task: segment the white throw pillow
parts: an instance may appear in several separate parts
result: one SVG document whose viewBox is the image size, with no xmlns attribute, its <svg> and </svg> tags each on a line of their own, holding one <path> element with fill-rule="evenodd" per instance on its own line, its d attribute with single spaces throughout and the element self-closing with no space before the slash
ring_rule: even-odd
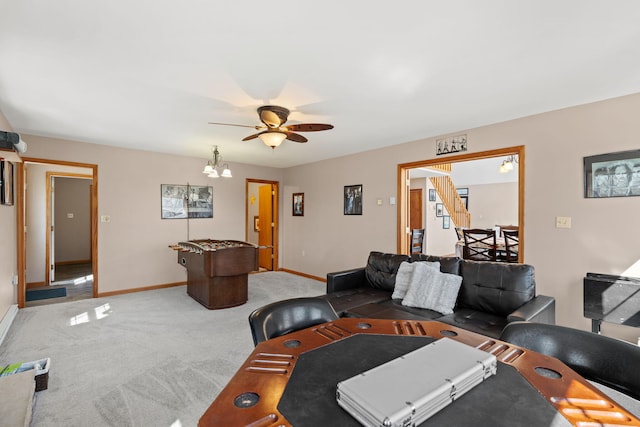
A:
<svg viewBox="0 0 640 427">
<path fill-rule="evenodd" d="M 400 265 L 396 275 L 396 279 L 392 299 L 403 299 L 405 296 L 413 275 L 414 266 L 420 264 L 440 271 L 440 262 L 431 262 L 421 261 L 412 263 L 404 261 Z"/>
<path fill-rule="evenodd" d="M 413 271 L 409 287 L 403 300 L 402 305 L 433 310 L 442 314 L 452 314 L 462 282 L 462 277 L 454 274 L 443 273 L 427 266 L 415 265 Z"/>
</svg>

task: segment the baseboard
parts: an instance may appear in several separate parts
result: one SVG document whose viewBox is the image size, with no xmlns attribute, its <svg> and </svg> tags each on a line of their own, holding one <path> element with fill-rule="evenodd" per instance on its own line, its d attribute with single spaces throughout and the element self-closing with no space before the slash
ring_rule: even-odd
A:
<svg viewBox="0 0 640 427">
<path fill-rule="evenodd" d="M 170 283 L 145 287 L 127 289 L 116 291 L 98 293 L 98 297 L 103 297 L 119 295 L 140 292 L 167 288 L 186 285 L 188 282 L 176 282 L 174 283 Z"/>
<path fill-rule="evenodd" d="M 323 282 L 326 282 L 326 278 L 319 277 L 296 271 L 283 268 L 278 269 L 278 271 L 280 271 L 292 274 L 311 279 Z"/>
<path fill-rule="evenodd" d="M 0 345 L 1 345 L 11 326 L 18 312 L 18 304 L 13 304 L 15 305 L 11 305 L 0 322 Z"/>
<path fill-rule="evenodd" d="M 26 289 L 29 289 L 43 287 L 45 286 L 45 282 L 43 281 L 39 282 L 31 282 L 26 284 Z"/>
<path fill-rule="evenodd" d="M 61 261 L 57 261 L 55 262 L 55 266 L 73 265 L 78 264 L 85 264 L 90 263 L 93 261 L 90 259 L 86 259 L 82 260 L 77 260 Z"/>
</svg>

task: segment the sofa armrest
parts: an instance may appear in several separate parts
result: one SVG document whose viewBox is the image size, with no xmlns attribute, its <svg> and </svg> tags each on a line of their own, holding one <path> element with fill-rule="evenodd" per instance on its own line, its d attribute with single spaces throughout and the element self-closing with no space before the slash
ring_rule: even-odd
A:
<svg viewBox="0 0 640 427">
<path fill-rule="evenodd" d="M 507 316 L 508 322 L 519 321 L 525 321 L 550 324 L 555 324 L 555 298 L 543 295 L 538 295 L 528 302 Z"/>
<path fill-rule="evenodd" d="M 330 273 L 327 274 L 326 289 L 327 294 L 344 290 L 368 286 L 365 274 L 365 267 L 354 269 Z"/>
</svg>

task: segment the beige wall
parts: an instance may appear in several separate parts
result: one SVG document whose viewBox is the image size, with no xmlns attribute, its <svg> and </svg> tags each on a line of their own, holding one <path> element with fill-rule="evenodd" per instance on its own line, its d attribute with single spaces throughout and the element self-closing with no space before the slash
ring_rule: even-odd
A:
<svg viewBox="0 0 640 427">
<path fill-rule="evenodd" d="M 397 197 L 397 164 L 435 157 L 435 137 L 283 170 L 232 164 L 234 178 L 226 181 L 209 181 L 200 174 L 205 160 L 56 140 L 22 136 L 29 144 L 29 156 L 99 164 L 99 213 L 111 215 L 111 223 L 99 223 L 100 292 L 105 292 L 185 280 L 185 271 L 175 263 L 175 255 L 166 245 L 191 237 L 245 238 L 244 208 L 245 177 L 281 181 L 281 243 L 280 266 L 320 277 L 330 272 L 364 265 L 370 250 L 396 252 L 397 205 L 390 204 L 390 197 Z M 611 100 L 543 114 L 470 130 L 460 130 L 468 135 L 468 149 L 473 152 L 520 145 L 526 145 L 525 168 L 525 261 L 535 266 L 538 292 L 556 297 L 558 323 L 584 329 L 590 329 L 590 321 L 582 317 L 582 277 L 589 271 L 640 276 L 639 267 L 631 269 L 640 256 L 633 233 L 640 207 L 640 197 L 601 199 L 583 199 L 583 156 L 639 148 L 634 136 L 640 133 L 637 113 L 640 109 L 640 94 Z M 159 220 L 159 187 L 161 183 L 187 183 L 202 185 L 213 182 L 215 219 L 209 220 L 191 220 L 191 234 L 186 236 L 186 220 Z M 343 186 L 363 184 L 363 216 L 343 216 Z M 636 342 L 640 331 L 635 328 L 604 324 L 603 333 Z M 305 192 L 305 217 L 292 217 L 290 205 L 293 192 Z M 555 229 L 555 216 L 572 216 L 573 229 Z M 383 200 L 382 206 L 375 203 L 378 197 Z"/>
<path fill-rule="evenodd" d="M 10 306 L 17 303 L 17 287 L 12 284 L 13 275 L 17 273 L 16 229 L 16 211 L 15 206 L 10 206 L 0 205 L 0 308 L 0 320 L 2 319 Z M 12 131 L 12 129 L 2 112 L 0 112 L 0 130 L 8 131 Z M 0 151 L 0 159 L 4 153 Z"/>
<path fill-rule="evenodd" d="M 109 147 L 100 145 L 23 135 L 23 139 L 29 144 L 28 157 L 33 158 L 60 160 L 98 165 L 98 214 L 110 216 L 110 222 L 98 222 L 98 288 L 101 293 L 186 281 L 186 271 L 177 262 L 177 254 L 167 247 L 184 239 L 211 238 L 245 240 L 244 214 L 245 210 L 245 179 L 251 178 L 281 181 L 281 170 L 231 163 L 233 179 L 212 179 L 201 173 L 207 160 L 166 154 Z M 160 211 L 160 184 L 188 184 L 195 185 L 213 185 L 214 219 L 161 220 Z"/>
<path fill-rule="evenodd" d="M 640 197 L 599 199 L 583 199 L 583 156 L 640 148 L 635 137 L 640 131 L 637 113 L 640 109 L 640 93 L 606 101 L 547 113 L 466 131 L 468 138 L 468 149 L 473 152 L 520 145 L 526 145 L 525 168 L 525 261 L 535 266 L 538 292 L 557 298 L 557 323 L 590 330 L 590 321 L 582 316 L 582 279 L 586 272 L 594 272 L 640 276 L 640 269 L 637 265 L 640 255 L 633 232 L 640 209 Z M 285 200 L 294 192 L 305 192 L 305 216 L 293 218 L 285 211 L 282 217 L 285 234 L 283 264 L 288 268 L 320 276 L 327 272 L 363 266 L 370 250 L 396 251 L 396 207 L 388 204 L 389 196 L 396 196 L 396 164 L 435 158 L 435 137 L 363 153 L 285 170 Z M 363 217 L 342 216 L 342 186 L 363 183 Z M 637 328 L 604 324 L 602 332 L 636 342 L 640 332 Z M 573 225 L 571 229 L 555 229 L 555 216 L 571 216 Z M 376 206 L 375 201 L 380 196 L 384 202 L 382 206 Z"/>
</svg>

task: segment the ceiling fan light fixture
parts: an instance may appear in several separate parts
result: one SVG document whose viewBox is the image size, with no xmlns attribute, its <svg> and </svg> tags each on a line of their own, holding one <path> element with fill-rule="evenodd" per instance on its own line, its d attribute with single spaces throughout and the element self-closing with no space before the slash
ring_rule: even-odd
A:
<svg viewBox="0 0 640 427">
<path fill-rule="evenodd" d="M 274 149 L 277 147 L 286 139 L 287 135 L 284 133 L 276 131 L 269 131 L 261 133 L 258 137 L 261 141 L 266 145 Z"/>
</svg>

